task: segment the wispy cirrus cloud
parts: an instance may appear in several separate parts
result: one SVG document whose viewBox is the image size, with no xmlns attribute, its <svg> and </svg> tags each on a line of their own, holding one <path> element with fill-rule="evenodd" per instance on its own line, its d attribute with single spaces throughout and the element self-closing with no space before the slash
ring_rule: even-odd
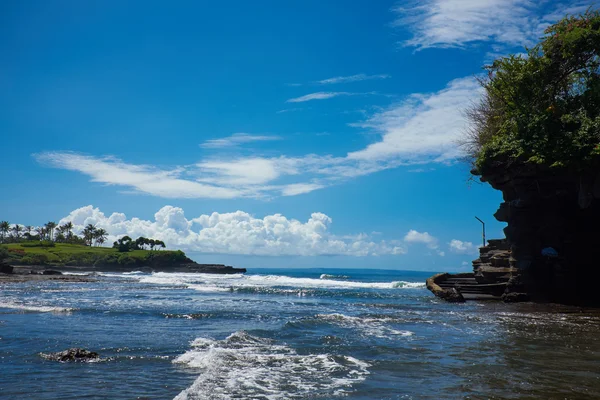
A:
<svg viewBox="0 0 600 400">
<path fill-rule="evenodd" d="M 200 147 L 213 149 L 218 148 L 225 148 L 239 146 L 243 144 L 254 142 L 275 141 L 283 139 L 279 136 L 273 135 L 254 135 L 246 133 L 235 133 L 228 137 L 221 138 L 208 140 L 201 144 L 200 143 Z"/>
<path fill-rule="evenodd" d="M 326 84 L 331 84 L 348 83 L 368 80 L 385 79 L 390 78 L 392 75 L 385 74 L 367 75 L 363 73 L 349 76 L 339 76 L 321 80 L 317 81 L 316 83 L 325 85 Z"/>
<path fill-rule="evenodd" d="M 401 44 L 419 49 L 432 48 L 465 47 L 476 43 L 489 42 L 509 46 L 530 46 L 536 42 L 546 27 L 568 13 L 572 14 L 584 11 L 590 5 L 580 1 L 536 2 L 529 0 L 426 0 L 400 3 L 391 10 L 397 15 L 393 25 L 400 28 L 406 29 L 412 33 L 412 37 Z"/>
<path fill-rule="evenodd" d="M 453 80 L 444 88 L 436 92 L 414 94 L 355 123 L 355 127 L 375 134 L 373 143 L 361 149 L 340 155 L 324 154 L 310 154 L 292 157 L 284 154 L 274 157 L 257 156 L 249 157 L 213 157 L 201 160 L 194 164 L 167 168 L 129 164 L 114 157 L 98 157 L 66 152 L 48 152 L 35 155 L 38 161 L 48 166 L 80 172 L 90 177 L 91 181 L 128 188 L 140 193 L 169 198 L 234 198 L 247 197 L 264 198 L 299 195 L 342 183 L 353 178 L 404 165 L 416 166 L 429 163 L 439 163 L 451 161 L 459 155 L 455 140 L 462 132 L 466 125 L 462 109 L 478 96 L 480 89 L 474 76 Z"/>
<path fill-rule="evenodd" d="M 52 167 L 81 172 L 90 177 L 92 182 L 97 182 L 109 185 L 121 186 L 131 188 L 139 192 L 166 198 L 230 198 L 241 197 L 248 194 L 243 190 L 206 184 L 183 178 L 184 168 L 162 169 L 152 166 L 127 164 L 113 157 L 96 157 L 67 152 L 48 152 L 33 155 L 35 159 L 39 162 Z"/>
<path fill-rule="evenodd" d="M 354 93 L 348 92 L 316 92 L 312 93 L 298 97 L 289 99 L 285 102 L 292 103 L 297 103 L 310 101 L 315 100 L 321 100 L 328 99 L 341 96 L 349 96 L 354 95 Z"/>
<path fill-rule="evenodd" d="M 456 139 L 466 130 L 466 121 L 462 111 L 480 95 L 482 89 L 474 76 L 452 80 L 444 89 L 432 94 L 414 94 L 402 101 L 387 108 L 373 115 L 367 120 L 354 124 L 354 126 L 373 130 L 381 135 L 381 140 L 370 145 L 363 149 L 348 154 L 348 158 L 359 160 L 373 160 L 400 159 L 406 162 L 430 161 L 439 162 L 455 158 L 459 155 L 459 150 L 456 145 Z"/>
</svg>

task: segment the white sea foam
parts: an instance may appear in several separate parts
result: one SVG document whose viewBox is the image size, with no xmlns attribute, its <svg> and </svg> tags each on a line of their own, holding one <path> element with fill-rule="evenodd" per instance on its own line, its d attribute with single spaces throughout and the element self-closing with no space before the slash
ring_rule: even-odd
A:
<svg viewBox="0 0 600 400">
<path fill-rule="evenodd" d="M 192 343 L 193 349 L 178 357 L 173 362 L 201 369 L 201 373 L 192 386 L 180 393 L 175 399 L 182 400 L 249 398 L 274 399 L 287 399 L 313 397 L 328 397 L 343 396 L 352 385 L 365 380 L 370 365 L 353 357 L 324 354 L 299 355 L 292 349 L 284 345 L 277 344 L 270 340 L 252 336 L 243 331 L 234 333 L 224 340 L 215 340 L 208 338 L 198 338 Z"/>
<path fill-rule="evenodd" d="M 188 287 L 200 291 L 223 291 L 223 289 L 232 290 L 250 288 L 271 288 L 276 287 L 308 289 L 410 289 L 426 287 L 423 283 L 419 282 L 396 281 L 388 282 L 366 282 L 334 279 L 330 279 L 321 274 L 321 279 L 307 278 L 301 278 L 278 275 L 248 275 L 236 274 L 228 275 L 193 273 L 171 273 L 160 272 L 149 275 L 129 275 L 128 278 L 135 278 L 144 283 L 181 286 Z"/>
<path fill-rule="evenodd" d="M 88 276 L 92 274 L 88 272 L 87 272 L 62 272 L 63 275 L 83 276 Z"/>
<path fill-rule="evenodd" d="M 11 301 L 0 301 L 0 308 L 4 308 L 35 312 L 44 312 L 59 313 L 70 313 L 75 309 L 70 308 L 51 306 L 36 305 L 15 303 Z"/>
<path fill-rule="evenodd" d="M 348 279 L 351 277 L 344 275 L 325 274 L 321 274 L 320 277 L 320 279 Z"/>
<path fill-rule="evenodd" d="M 361 332 L 366 336 L 382 338 L 388 338 L 392 336 L 402 336 L 406 337 L 414 335 L 414 333 L 408 330 L 400 330 L 390 327 L 389 324 L 396 321 L 390 317 L 378 317 L 374 318 L 370 317 L 362 317 L 350 316 L 339 313 L 334 313 L 332 314 L 317 314 L 316 318 L 320 320 L 347 328 L 355 329 Z"/>
</svg>

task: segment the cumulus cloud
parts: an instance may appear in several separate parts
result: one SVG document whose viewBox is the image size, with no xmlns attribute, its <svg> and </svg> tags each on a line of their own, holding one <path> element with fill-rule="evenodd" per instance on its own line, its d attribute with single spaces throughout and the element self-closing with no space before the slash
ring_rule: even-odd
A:
<svg viewBox="0 0 600 400">
<path fill-rule="evenodd" d="M 246 143 L 257 142 L 272 141 L 281 140 L 281 137 L 274 135 L 253 135 L 245 133 L 236 133 L 228 137 L 208 140 L 201 144 L 200 143 L 200 147 L 205 148 L 215 149 L 220 148 L 228 148 L 232 147 L 239 146 Z"/>
<path fill-rule="evenodd" d="M 329 231 L 333 219 L 322 213 L 314 213 L 304 222 L 278 214 L 268 215 L 262 218 L 257 218 L 243 211 L 207 214 L 191 219 L 187 219 L 182 208 L 170 206 L 165 206 L 156 213 L 153 221 L 134 218 L 129 219 L 122 213 L 114 213 L 108 216 L 98 209 L 90 205 L 72 211 L 69 215 L 59 221 L 59 225 L 70 221 L 74 224 L 76 233 L 80 233 L 86 225 L 91 223 L 108 231 L 108 244 L 125 235 L 132 237 L 144 236 L 164 241 L 168 248 L 182 249 L 189 252 L 271 256 L 307 256 L 330 255 L 364 256 L 405 254 L 406 249 L 401 241 L 373 241 L 365 234 L 343 237 L 334 235 Z"/>
<path fill-rule="evenodd" d="M 456 240 L 458 239 L 452 239 L 449 244 L 450 251 L 460 254 L 476 254 L 478 247 L 471 242 Z"/>
<path fill-rule="evenodd" d="M 411 230 L 404 236 L 404 241 L 408 243 L 417 243 L 424 244 L 431 249 L 438 249 L 438 239 L 431 235 L 427 231 L 422 233 L 415 230 Z"/>
<path fill-rule="evenodd" d="M 320 154 L 309 154 L 293 157 L 282 155 L 275 157 L 233 157 L 204 159 L 192 165 L 179 166 L 168 169 L 145 165 L 128 164 L 114 157 L 97 157 L 66 152 L 48 152 L 33 155 L 39 162 L 52 167 L 78 171 L 89 176 L 92 181 L 129 188 L 136 192 L 169 198 L 238 198 L 245 197 L 266 198 L 283 195 L 287 196 L 298 195 L 337 184 L 353 178 L 404 165 L 418 166 L 423 164 L 448 162 L 460 155 L 455 142 L 467 125 L 462 110 L 480 94 L 480 87 L 474 77 L 455 79 L 439 92 L 415 94 L 376 113 L 353 126 L 373 132 L 374 142 L 364 148 L 343 155 Z"/>
<path fill-rule="evenodd" d="M 463 47 L 480 42 L 489 42 L 509 46 L 531 46 L 541 35 L 545 27 L 559 19 L 567 13 L 573 14 L 583 12 L 590 5 L 582 2 L 566 1 L 551 3 L 552 9 L 544 14 L 549 2 L 533 2 L 529 0 L 426 0 L 422 1 L 403 2 L 392 9 L 396 14 L 395 26 L 408 29 L 413 36 L 402 44 L 420 49 L 435 47 Z"/>
<path fill-rule="evenodd" d="M 386 79 L 392 77 L 387 74 L 367 75 L 363 73 L 349 76 L 339 76 L 331 78 L 320 80 L 315 83 L 322 84 L 331 84 L 346 83 L 362 81 L 367 80 L 382 79 Z"/>
</svg>

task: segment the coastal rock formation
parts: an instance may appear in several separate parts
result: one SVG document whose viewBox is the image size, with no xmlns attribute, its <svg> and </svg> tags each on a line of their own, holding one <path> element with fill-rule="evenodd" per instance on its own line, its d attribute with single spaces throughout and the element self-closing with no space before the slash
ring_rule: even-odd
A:
<svg viewBox="0 0 600 400">
<path fill-rule="evenodd" d="M 508 301 L 531 299 L 538 301 L 549 301 L 576 304 L 600 304 L 600 298 L 596 290 L 600 273 L 598 265 L 600 236 L 600 174 L 597 168 L 591 168 L 588 173 L 575 173 L 567 170 L 536 165 L 521 164 L 509 165 L 499 163 L 496 168 L 486 170 L 480 179 L 502 192 L 504 201 L 494 215 L 497 220 L 509 224 L 504 230 L 507 241 L 490 241 L 489 245 L 481 249 L 481 258 L 473 262 L 476 279 L 481 282 L 505 281 L 508 285 L 504 298 Z"/>
<path fill-rule="evenodd" d="M 0 273 L 7 274 L 12 274 L 13 272 L 13 268 L 11 265 L 1 262 L 0 263 Z"/>
<path fill-rule="evenodd" d="M 439 284 L 447 280 L 450 274 L 446 273 L 443 273 L 432 276 L 426 280 L 426 285 L 427 289 L 431 291 L 435 296 L 440 298 L 446 301 L 455 303 L 459 303 L 466 302 L 462 294 L 457 288 L 451 287 L 443 288 Z"/>
<path fill-rule="evenodd" d="M 88 362 L 93 361 L 99 359 L 99 355 L 98 353 L 79 348 L 71 348 L 60 352 L 52 353 L 42 353 L 41 356 L 47 360 L 63 362 Z"/>
</svg>

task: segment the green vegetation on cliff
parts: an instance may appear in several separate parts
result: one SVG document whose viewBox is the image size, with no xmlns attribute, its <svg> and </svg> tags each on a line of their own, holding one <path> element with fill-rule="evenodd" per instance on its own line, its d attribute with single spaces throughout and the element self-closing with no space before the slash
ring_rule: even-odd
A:
<svg viewBox="0 0 600 400">
<path fill-rule="evenodd" d="M 24 242 L 0 245 L 0 254 L 6 254 L 5 248 L 8 252 L 7 263 L 17 265 L 94 266 L 153 267 L 176 265 L 193 262 L 181 251 L 174 251 L 134 250 L 126 252 L 119 252 L 118 248 L 92 247 L 78 244 L 58 243 L 47 241 L 28 241 Z"/>
<path fill-rule="evenodd" d="M 468 111 L 470 130 L 465 144 L 473 160 L 476 174 L 484 174 L 491 169 L 516 163 L 527 163 L 581 170 L 589 167 L 599 159 L 600 149 L 600 12 L 591 10 L 579 16 L 569 16 L 547 28 L 540 43 L 527 51 L 527 55 L 514 55 L 498 59 L 490 66 L 486 67 L 489 76 L 480 80 L 484 90 L 482 100 Z"/>
</svg>

